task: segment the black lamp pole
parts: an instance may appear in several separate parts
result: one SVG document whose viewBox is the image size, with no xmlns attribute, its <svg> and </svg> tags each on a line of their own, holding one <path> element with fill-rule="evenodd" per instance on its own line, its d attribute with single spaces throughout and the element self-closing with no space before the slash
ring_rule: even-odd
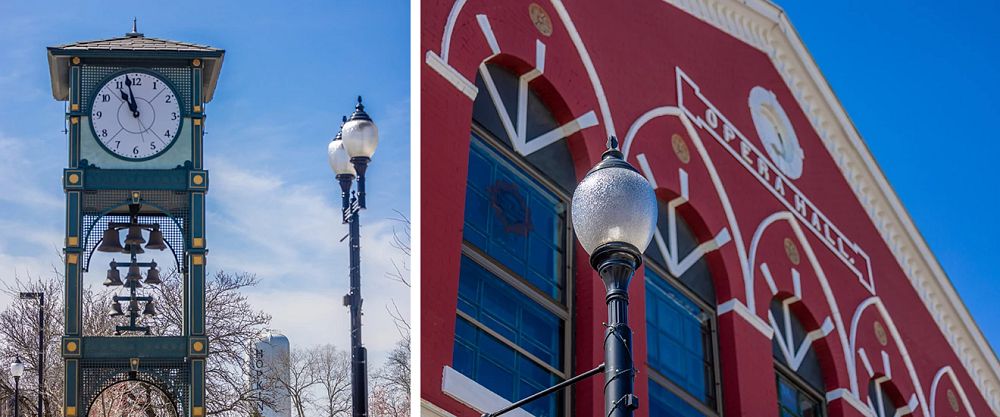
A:
<svg viewBox="0 0 1000 417">
<path fill-rule="evenodd" d="M 350 279 L 350 292 L 345 298 L 345 304 L 350 308 L 351 324 L 352 388 L 352 401 L 353 417 L 364 417 L 368 415 L 367 358 L 367 350 L 362 344 L 362 334 L 361 311 L 363 300 L 361 296 L 360 253 L 360 238 L 359 213 L 361 208 L 360 199 L 356 196 L 351 196 L 351 187 L 354 181 L 354 175 L 336 175 L 342 190 L 343 222 L 349 224 L 349 257 Z M 359 176 L 359 189 L 364 177 Z"/>
<path fill-rule="evenodd" d="M 15 375 L 14 378 L 15 383 L 14 398 L 14 417 L 19 417 L 19 384 L 20 376 Z M 19 363 L 19 358 L 17 360 Z"/>
<path fill-rule="evenodd" d="M 45 300 L 44 293 L 38 292 L 21 292 L 19 295 L 20 299 L 33 299 L 38 300 L 39 305 L 38 316 L 38 350 L 37 373 L 38 384 L 37 399 L 37 417 L 43 417 L 43 398 L 44 386 L 43 382 L 44 368 L 44 308 Z"/>
<path fill-rule="evenodd" d="M 606 289 L 606 301 L 608 312 L 608 318 L 604 341 L 605 361 L 605 415 L 609 417 L 631 417 L 638 406 L 638 399 L 633 392 L 635 371 L 632 360 L 632 336 L 628 321 L 628 286 L 634 272 L 642 262 L 640 252 L 632 245 L 621 242 L 607 244 L 595 250 L 590 260 L 593 268 L 598 271 Z"/>
</svg>

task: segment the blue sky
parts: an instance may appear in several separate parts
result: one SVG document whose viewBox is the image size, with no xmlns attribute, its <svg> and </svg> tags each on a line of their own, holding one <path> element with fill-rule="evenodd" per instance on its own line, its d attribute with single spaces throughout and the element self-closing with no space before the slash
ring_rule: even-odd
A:
<svg viewBox="0 0 1000 417">
<path fill-rule="evenodd" d="M 996 215 L 1000 197 L 996 157 L 1000 150 L 995 124 L 1000 118 L 1000 49 L 997 44 L 1000 34 L 995 18 L 1000 12 L 1000 2 L 919 2 L 895 1 L 847 1 L 839 2 L 779 1 L 842 103 L 888 179 L 994 350 L 1000 348 L 1000 317 L 997 307 L 1000 291 L 996 264 L 1000 223 Z"/>
<path fill-rule="evenodd" d="M 387 279 L 392 263 L 405 261 L 390 245 L 397 210 L 409 216 L 409 1 L 353 2 L 306 1 L 293 3 L 176 1 L 165 5 L 158 2 L 4 2 L 0 6 L 0 280 L 50 273 L 62 243 L 64 208 L 60 179 L 67 155 L 63 127 L 63 104 L 51 97 L 45 47 L 82 40 L 119 37 L 129 30 L 134 15 L 146 36 L 211 45 L 227 51 L 215 98 L 207 107 L 205 155 L 212 182 L 208 198 L 209 268 L 255 272 L 263 281 L 249 295 L 259 307 L 274 315 L 273 326 L 288 335 L 293 346 L 332 343 L 343 349 L 349 345 L 348 312 L 340 300 L 348 291 L 346 242 L 339 241 L 348 229 L 339 223 L 339 190 L 326 161 L 326 144 L 337 133 L 341 115 L 351 114 L 357 94 L 364 95 L 367 109 L 380 128 L 381 142 L 368 173 L 369 210 L 363 214 L 362 239 L 366 339 L 373 361 L 379 362 L 398 336 L 384 307 L 393 299 L 404 314 L 409 312 L 408 289 Z M 89 284 L 101 283 L 99 267 L 84 277 Z"/>
</svg>

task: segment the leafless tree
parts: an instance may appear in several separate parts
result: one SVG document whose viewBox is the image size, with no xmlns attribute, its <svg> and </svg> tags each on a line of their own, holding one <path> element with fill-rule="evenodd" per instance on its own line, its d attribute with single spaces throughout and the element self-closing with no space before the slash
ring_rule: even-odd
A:
<svg viewBox="0 0 1000 417">
<path fill-rule="evenodd" d="M 311 349 L 309 355 L 314 376 L 321 390 L 319 398 L 314 405 L 316 415 L 329 417 L 342 416 L 349 416 L 352 410 L 351 397 L 351 364 L 348 352 L 336 349 L 334 345 L 320 345 Z"/>
<path fill-rule="evenodd" d="M 206 411 L 208 415 L 222 417 L 249 415 L 256 399 L 249 383 L 251 345 L 268 327 L 271 316 L 253 308 L 242 291 L 258 283 L 253 274 L 231 274 L 220 271 L 206 281 L 206 322 L 211 356 L 206 368 Z M 63 395 L 63 363 L 59 352 L 60 340 L 63 329 L 63 278 L 57 271 L 50 279 L 33 278 L 5 280 L 7 286 L 0 290 L 14 296 L 19 292 L 42 292 L 46 293 L 45 353 L 45 417 L 59 416 Z M 30 301 L 17 300 L 0 312 L 0 356 L 5 358 L 20 356 L 26 365 L 26 375 L 34 374 L 37 361 L 37 305 Z M 145 290 L 154 292 L 158 315 L 142 319 L 142 323 L 151 326 L 155 335 L 179 335 L 182 327 L 182 304 L 181 276 L 176 271 L 162 274 L 163 285 Z M 82 294 L 83 335 L 111 335 L 119 320 L 108 316 L 112 292 L 105 289 L 85 288 Z M 21 378 L 22 417 L 37 417 L 33 399 L 37 389 L 33 378 Z M 9 402 L 13 389 L 6 367 L 0 367 L 0 403 Z"/>
<path fill-rule="evenodd" d="M 306 409 L 314 407 L 316 399 L 313 394 L 314 389 L 319 383 L 312 361 L 312 352 L 299 348 L 290 350 L 288 357 L 282 358 L 275 358 L 272 366 L 267 367 L 275 372 L 268 373 L 260 376 L 265 380 L 265 384 L 283 393 L 287 392 L 290 398 L 295 415 L 299 417 L 306 417 Z"/>
</svg>

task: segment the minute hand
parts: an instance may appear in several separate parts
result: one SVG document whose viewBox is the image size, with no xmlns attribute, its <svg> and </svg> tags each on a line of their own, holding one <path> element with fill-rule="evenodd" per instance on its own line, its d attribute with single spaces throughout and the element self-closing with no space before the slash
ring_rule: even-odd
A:
<svg viewBox="0 0 1000 417">
<path fill-rule="evenodd" d="M 135 100 L 134 94 L 131 88 L 132 83 L 130 79 L 127 75 L 125 78 L 125 83 L 129 90 L 129 107 L 132 112 L 134 117 L 138 118 L 140 114 L 137 108 L 137 104 Z"/>
</svg>

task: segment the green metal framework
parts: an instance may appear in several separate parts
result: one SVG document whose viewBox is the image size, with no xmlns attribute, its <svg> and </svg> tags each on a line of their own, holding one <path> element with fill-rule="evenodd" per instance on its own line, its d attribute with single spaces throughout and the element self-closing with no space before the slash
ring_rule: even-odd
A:
<svg viewBox="0 0 1000 417">
<path fill-rule="evenodd" d="M 104 389 L 121 382 L 131 380 L 147 382 L 160 389 L 174 403 L 178 417 L 203 417 L 205 413 L 205 374 L 208 345 L 205 324 L 205 195 L 208 189 L 208 172 L 203 169 L 202 145 L 204 112 L 202 77 L 204 60 L 221 58 L 223 51 L 195 54 L 175 51 L 135 52 L 89 50 L 76 52 L 68 59 L 69 121 L 68 167 L 64 170 L 63 183 L 66 197 L 65 282 L 65 325 L 61 348 L 65 363 L 64 417 L 86 416 L 91 406 Z M 168 337 L 83 335 L 82 306 L 83 275 L 108 223 L 128 221 L 128 204 L 141 204 L 140 222 L 159 224 L 183 279 L 184 321 L 181 335 Z M 147 169 L 141 161 L 136 161 L 133 169 L 102 169 L 81 158 L 81 137 L 91 100 L 102 79 L 126 69 L 153 73 L 170 82 L 181 97 L 183 117 L 194 131 L 175 140 L 192 140 L 189 160 L 173 169 Z"/>
</svg>

